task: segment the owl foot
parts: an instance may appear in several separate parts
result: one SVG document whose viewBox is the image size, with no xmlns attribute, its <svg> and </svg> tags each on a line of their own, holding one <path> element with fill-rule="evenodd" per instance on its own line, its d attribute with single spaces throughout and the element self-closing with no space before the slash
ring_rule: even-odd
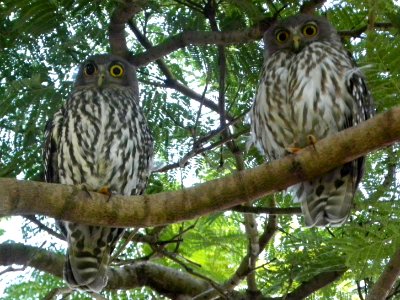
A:
<svg viewBox="0 0 400 300">
<path fill-rule="evenodd" d="M 304 148 L 294 146 L 290 146 L 285 148 L 286 151 L 292 154 L 296 154 L 301 150 Z M 317 139 L 314 135 L 310 134 L 311 135 L 307 135 L 307 137 L 309 145 L 312 145 L 316 150 L 315 145 L 317 143 Z"/>
<path fill-rule="evenodd" d="M 90 191 L 92 191 L 91 187 L 88 185 L 84 183 L 79 184 L 75 185 L 77 188 L 85 192 L 86 192 L 87 196 L 91 198 L 92 198 L 91 193 L 90 195 Z"/>
<path fill-rule="evenodd" d="M 296 154 L 301 150 L 303 149 L 299 147 L 286 147 L 286 149 L 285 147 L 286 151 L 292 154 Z"/>
<path fill-rule="evenodd" d="M 317 138 L 313 135 L 311 134 L 307 136 L 309 143 L 309 144 L 313 146 L 314 150 L 316 150 L 315 144 L 317 143 Z"/>
<path fill-rule="evenodd" d="M 102 187 L 97 191 L 100 193 L 108 196 L 107 202 L 111 199 L 112 193 L 109 187 L 108 186 L 104 186 Z"/>
</svg>

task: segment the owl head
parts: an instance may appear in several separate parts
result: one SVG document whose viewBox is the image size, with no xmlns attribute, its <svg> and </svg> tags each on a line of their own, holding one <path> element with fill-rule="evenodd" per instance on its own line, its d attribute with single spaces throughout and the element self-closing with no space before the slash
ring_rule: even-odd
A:
<svg viewBox="0 0 400 300">
<path fill-rule="evenodd" d="M 300 52 L 305 46 L 317 41 L 322 42 L 320 41 L 340 42 L 340 38 L 335 29 L 325 18 L 316 16 L 302 14 L 278 21 L 267 30 L 264 35 L 264 42 L 267 56 L 271 55 L 277 51 L 284 50 L 296 53 Z"/>
<path fill-rule="evenodd" d="M 99 55 L 94 55 L 87 58 L 86 61 L 81 64 L 75 82 L 75 89 L 91 88 L 93 87 L 101 89 L 111 87 L 131 87 L 137 90 L 137 81 L 135 68 L 127 61 L 119 56 L 106 54 Z"/>
</svg>

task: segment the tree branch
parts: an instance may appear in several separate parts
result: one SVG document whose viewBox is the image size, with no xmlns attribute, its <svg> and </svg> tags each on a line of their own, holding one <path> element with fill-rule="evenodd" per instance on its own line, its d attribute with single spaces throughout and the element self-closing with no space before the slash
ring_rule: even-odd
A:
<svg viewBox="0 0 400 300">
<path fill-rule="evenodd" d="M 131 61 L 136 66 L 144 66 L 177 50 L 185 47 L 189 45 L 206 45 L 210 44 L 219 45 L 228 45 L 249 42 L 261 39 L 264 33 L 269 27 L 274 22 L 275 18 L 266 18 L 259 22 L 252 27 L 241 31 L 221 32 L 209 32 L 191 31 L 185 32 L 166 38 L 164 42 L 150 48 L 146 51 L 132 56 Z"/>
<path fill-rule="evenodd" d="M 89 194 L 74 186 L 8 179 L 4 178 L 0 179 L 0 215 L 16 215 L 41 214 L 56 218 L 80 223 L 104 226 L 123 227 L 144 227 L 162 225 L 190 219 L 215 212 L 231 208 L 239 204 L 249 202 L 288 187 L 299 182 L 312 179 L 374 150 L 388 146 L 400 140 L 400 107 L 396 107 L 356 126 L 319 141 L 315 145 L 305 148 L 296 155 L 290 155 L 280 160 L 251 169 L 237 172 L 232 175 L 179 191 L 140 196 L 126 196 L 116 195 L 108 202 L 108 196 L 93 192 Z"/>
<path fill-rule="evenodd" d="M 300 207 L 276 208 L 277 207 L 256 207 L 244 206 L 238 205 L 240 206 L 236 206 L 231 209 L 233 211 L 247 213 L 263 214 L 276 215 L 295 215 L 293 214 L 300 215 L 302 212 Z"/>
<path fill-rule="evenodd" d="M 211 287 L 207 282 L 175 269 L 150 262 L 140 262 L 138 263 L 118 268 L 108 268 L 108 275 L 109 279 L 105 290 L 128 289 L 147 286 L 164 295 L 171 297 L 171 295 L 189 295 L 193 296 Z M 65 259 L 63 255 L 54 253 L 40 248 L 17 243 L 4 243 L 0 245 L 0 265 L 10 265 L 15 264 L 32 267 L 36 269 L 53 275 L 62 279 L 62 272 Z"/>
<path fill-rule="evenodd" d="M 292 292 L 287 295 L 288 296 L 283 299 L 288 300 L 292 300 L 303 299 L 320 289 L 338 279 L 345 273 L 346 269 L 347 268 L 343 268 L 343 270 L 325 272 L 318 274 L 309 280 L 310 281 L 305 282 Z M 376 299 L 385 299 L 383 298 L 373 298 Z"/>
<path fill-rule="evenodd" d="M 394 284 L 398 278 L 400 274 L 400 248 L 398 248 L 386 266 L 383 272 L 377 281 L 372 288 L 371 292 L 369 294 L 366 298 L 366 300 L 386 299 Z"/>
<path fill-rule="evenodd" d="M 308 0 L 310 1 L 305 1 L 302 5 L 300 9 L 300 13 L 309 14 L 314 14 L 316 10 L 322 7 L 326 1 L 327 0 Z"/>
<path fill-rule="evenodd" d="M 109 34 L 109 40 L 111 48 L 111 52 L 122 57 L 127 58 L 129 57 L 129 51 L 127 45 L 125 34 L 125 26 L 128 21 L 136 14 L 142 10 L 147 4 L 147 0 L 133 1 L 135 0 L 127 0 L 119 2 L 119 6 L 114 10 L 111 16 L 108 32 Z"/>
<path fill-rule="evenodd" d="M 344 31 L 339 31 L 339 34 L 343 37 L 357 37 L 361 36 L 361 34 L 367 31 L 368 27 L 368 25 L 365 25 L 357 29 Z M 380 30 L 388 30 L 394 27 L 392 23 L 380 22 L 382 23 L 377 22 L 373 24 L 372 23 L 373 28 Z"/>
<path fill-rule="evenodd" d="M 171 71 L 168 66 L 162 58 L 165 55 L 163 55 L 155 59 L 158 66 L 166 78 L 164 82 L 165 87 L 173 89 L 194 100 L 199 102 L 211 110 L 218 112 L 220 108 L 214 102 L 209 99 L 205 98 L 205 95 L 198 94 L 187 86 L 178 81 L 175 77 Z M 153 48 L 152 43 L 142 34 L 133 21 L 129 21 L 128 24 L 131 30 L 134 34 L 143 47 L 148 50 L 146 53 Z M 131 55 L 128 60 L 137 67 L 137 61 L 134 56 Z M 228 120 L 232 120 L 234 118 L 227 116 Z"/>
<path fill-rule="evenodd" d="M 190 45 L 207 45 L 211 44 L 228 46 L 229 45 L 246 43 L 262 39 L 264 33 L 274 22 L 275 18 L 267 18 L 252 27 L 241 31 L 210 32 L 198 31 L 191 31 L 183 32 L 167 38 L 160 44 L 150 47 L 144 52 L 132 55 L 129 60 L 136 66 L 144 66 L 175 51 Z M 338 31 L 339 35 L 343 37 L 358 37 L 367 30 L 367 25 L 366 25 L 359 28 L 360 29 L 350 30 Z M 374 29 L 384 30 L 388 30 L 394 27 L 392 23 L 378 22 L 374 24 Z"/>
</svg>

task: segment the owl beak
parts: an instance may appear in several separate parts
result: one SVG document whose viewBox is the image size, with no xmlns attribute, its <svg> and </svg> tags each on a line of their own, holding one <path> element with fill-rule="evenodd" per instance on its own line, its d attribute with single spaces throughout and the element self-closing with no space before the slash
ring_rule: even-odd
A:
<svg viewBox="0 0 400 300">
<path fill-rule="evenodd" d="M 294 35 L 293 38 L 293 44 L 295 51 L 299 51 L 301 44 L 301 37 L 298 35 Z"/>
<path fill-rule="evenodd" d="M 103 85 L 105 81 L 105 70 L 100 70 L 100 73 L 98 79 L 98 88 L 102 88 Z"/>
</svg>

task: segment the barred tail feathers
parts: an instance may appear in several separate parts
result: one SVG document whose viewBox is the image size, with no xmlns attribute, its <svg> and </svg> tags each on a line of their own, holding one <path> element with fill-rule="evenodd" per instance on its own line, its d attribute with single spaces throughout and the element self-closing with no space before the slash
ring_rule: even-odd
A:
<svg viewBox="0 0 400 300">
<path fill-rule="evenodd" d="M 70 287 L 74 289 L 78 289 L 90 291 L 98 293 L 106 286 L 108 278 L 107 275 L 107 270 L 110 260 L 111 253 L 116 243 L 124 229 L 115 228 L 92 226 L 77 224 L 67 222 L 66 226 L 68 235 L 68 247 L 66 259 L 64 267 L 64 278 Z"/>
<path fill-rule="evenodd" d="M 358 162 L 354 161 L 346 164 L 318 178 L 312 182 L 303 182 L 296 186 L 296 200 L 300 202 L 305 221 L 306 226 L 310 227 L 319 226 L 330 226 L 334 227 L 341 226 L 347 219 L 350 214 L 356 189 L 358 182 Z"/>
</svg>

